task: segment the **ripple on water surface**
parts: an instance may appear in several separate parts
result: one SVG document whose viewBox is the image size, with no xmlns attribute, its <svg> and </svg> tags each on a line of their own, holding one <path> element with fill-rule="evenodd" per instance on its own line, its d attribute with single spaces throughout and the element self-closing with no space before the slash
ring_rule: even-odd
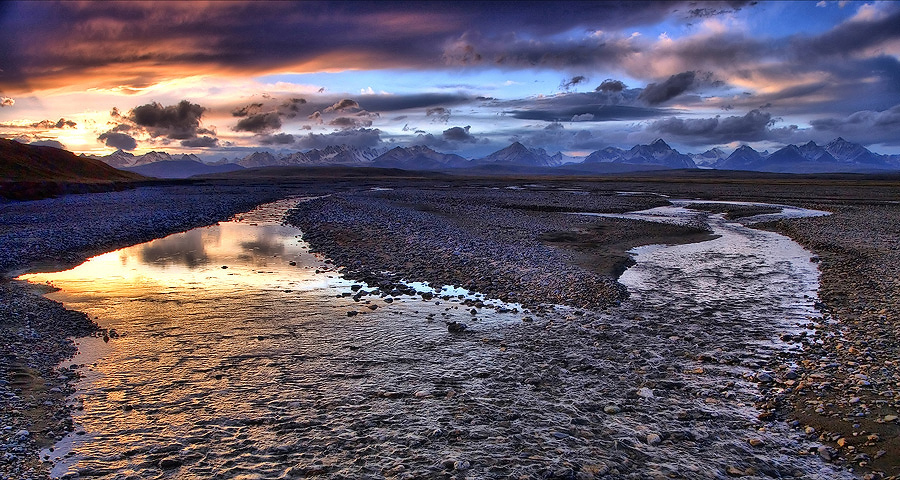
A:
<svg viewBox="0 0 900 480">
<path fill-rule="evenodd" d="M 621 310 L 604 313 L 559 308 L 547 315 L 533 315 L 515 305 L 490 308 L 467 292 L 446 289 L 426 298 L 377 291 L 345 281 L 299 239 L 300 232 L 278 222 L 295 200 L 273 203 L 231 222 L 198 229 L 99 256 L 68 272 L 26 276 L 30 281 L 51 281 L 62 290 L 53 296 L 123 335 L 108 342 L 84 338 L 78 363 L 92 363 L 73 402 L 84 407 L 76 416 L 77 431 L 45 454 L 56 460 L 54 475 L 75 472 L 98 478 L 296 478 L 314 475 L 353 478 L 464 476 L 475 478 L 603 476 L 636 478 L 673 475 L 719 479 L 732 467 L 753 476 L 784 476 L 791 472 L 816 472 L 823 467 L 814 459 L 788 454 L 804 447 L 764 430 L 754 433 L 753 388 L 741 379 L 747 369 L 732 368 L 697 374 L 685 356 L 701 340 L 710 346 L 752 351 L 747 339 L 762 343 L 772 332 L 763 315 L 801 316 L 806 310 L 791 303 L 815 286 L 788 287 L 806 275 L 760 252 L 772 239 L 738 230 L 729 245 L 727 224 L 713 226 L 726 242 L 677 247 L 649 247 L 636 254 L 638 265 L 624 277 L 635 296 Z M 723 340 L 710 325 L 721 323 L 724 331 L 740 332 L 745 326 L 737 318 L 748 309 L 759 309 L 746 323 L 760 322 L 755 331 Z M 446 321 L 468 323 L 467 334 L 449 334 Z M 781 285 L 760 292 L 740 284 L 751 282 Z M 763 447 L 750 447 L 745 441 L 749 435 L 766 440 Z M 717 320 L 705 328 L 696 320 L 711 315 Z M 759 304 L 735 298 L 756 295 Z"/>
</svg>

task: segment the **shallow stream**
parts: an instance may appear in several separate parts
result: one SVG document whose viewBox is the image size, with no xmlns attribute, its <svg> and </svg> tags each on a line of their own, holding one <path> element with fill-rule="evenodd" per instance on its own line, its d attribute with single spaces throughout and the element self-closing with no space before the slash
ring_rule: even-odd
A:
<svg viewBox="0 0 900 480">
<path fill-rule="evenodd" d="M 774 349 L 787 348 L 777 340 L 778 333 L 800 328 L 813 316 L 817 273 L 809 253 L 786 238 L 676 206 L 633 214 L 644 219 L 708 222 L 718 239 L 696 244 L 636 248 L 636 265 L 622 275 L 632 297 L 618 308 L 596 313 L 556 307 L 545 313 L 532 313 L 517 305 L 494 304 L 466 291 L 415 286 L 426 296 L 380 292 L 342 279 L 326 261 L 310 253 L 297 230 L 279 223 L 296 199 L 262 206 L 236 220 L 194 230 L 102 255 L 66 272 L 24 276 L 31 282 L 50 282 L 62 290 L 50 296 L 90 315 L 103 327 L 117 331 L 110 339 L 81 339 L 81 353 L 71 363 L 85 365 L 75 398 L 77 429 L 45 454 L 56 476 L 74 478 L 296 478 L 319 475 L 342 478 L 500 478 L 651 477 L 722 478 L 733 468 L 750 478 L 802 475 L 842 478 L 809 453 L 809 446 L 785 427 L 756 421 L 756 386 L 748 379 Z M 448 332 L 450 320 L 467 324 L 466 333 Z"/>
</svg>

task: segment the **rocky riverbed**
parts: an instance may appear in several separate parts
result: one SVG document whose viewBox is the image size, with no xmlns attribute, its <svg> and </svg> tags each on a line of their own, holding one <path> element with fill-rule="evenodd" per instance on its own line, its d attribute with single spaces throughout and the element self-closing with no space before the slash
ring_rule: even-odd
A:
<svg viewBox="0 0 900 480">
<path fill-rule="evenodd" d="M 72 392 L 71 382 L 78 377 L 76 371 L 56 370 L 59 362 L 75 353 L 75 346 L 69 338 L 106 333 L 82 313 L 67 310 L 61 305 L 42 296 L 48 289 L 9 279 L 14 275 L 27 271 L 59 270 L 79 263 L 89 256 L 190 228 L 225 220 L 254 206 L 287 195 L 284 187 L 191 185 L 146 187 L 120 192 L 74 195 L 36 201 L 0 203 L 0 360 L 0 469 L 0 479 L 47 478 L 46 466 L 38 462 L 37 449 L 50 445 L 73 427 L 65 397 Z"/>
<path fill-rule="evenodd" d="M 463 477 L 474 472 L 503 472 L 538 478 L 644 477 L 791 477 L 819 461 L 822 475 L 837 478 L 851 469 L 856 475 L 880 478 L 898 474 L 898 367 L 897 363 L 898 205 L 880 200 L 872 188 L 770 185 L 747 192 L 746 186 L 666 183 L 561 181 L 548 186 L 519 182 L 430 181 L 409 189 L 404 181 L 276 187 L 207 186 L 169 187 L 0 205 L 0 256 L 5 274 L 76 263 L 88 255 L 223 219 L 265 201 L 295 193 L 323 197 L 300 205 L 289 216 L 316 250 L 329 254 L 348 276 L 387 288 L 404 279 L 466 286 L 494 297 L 529 304 L 564 304 L 565 308 L 535 308 L 531 319 L 516 328 L 483 332 L 481 343 L 496 364 L 448 364 L 448 374 L 462 384 L 445 392 L 460 394 L 447 404 L 449 422 L 431 442 L 449 448 L 445 464 L 427 466 L 435 476 Z M 782 341 L 797 348 L 770 356 L 744 356 L 727 338 L 729 326 L 661 324 L 650 317 L 615 315 L 628 293 L 611 279 L 630 263 L 625 252 L 634 245 L 710 238 L 700 224 L 666 228 L 627 220 L 586 218 L 573 212 L 622 212 L 667 204 L 665 198 L 653 192 L 689 197 L 767 200 L 822 208 L 836 213 L 829 217 L 786 220 L 766 226 L 790 235 L 816 253 L 822 273 L 820 295 L 823 316 L 810 323 L 807 335 L 787 334 Z M 0 478 L 47 478 L 46 466 L 37 461 L 36 450 L 72 427 L 63 399 L 78 372 L 53 368 L 74 349 L 65 337 L 98 331 L 89 319 L 38 296 L 33 287 L 6 280 L 2 285 L 2 416 Z M 523 452 L 521 459 L 497 457 L 489 447 L 476 454 L 463 445 L 482 444 L 501 432 Z M 481 388 L 518 389 L 521 400 L 510 402 L 465 391 L 473 382 Z M 408 476 L 422 466 L 398 463 L 380 470 L 377 476 Z M 292 474 L 340 473 L 311 459 L 309 466 L 297 465 Z M 677 459 L 695 457 L 716 467 L 699 473 Z M 763 210 L 726 211 L 736 218 Z M 544 430 L 521 429 L 524 424 L 544 425 Z M 701 424 L 735 432 L 725 436 Z M 453 344 L 466 349 L 468 335 Z M 772 332 L 757 331 L 760 341 Z M 405 399 L 398 406 L 416 407 Z"/>
</svg>

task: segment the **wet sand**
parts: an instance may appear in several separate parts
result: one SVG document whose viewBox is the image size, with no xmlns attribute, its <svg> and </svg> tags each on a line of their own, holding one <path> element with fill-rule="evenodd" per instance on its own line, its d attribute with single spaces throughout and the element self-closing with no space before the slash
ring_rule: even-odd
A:
<svg viewBox="0 0 900 480">
<path fill-rule="evenodd" d="M 776 382 L 759 385 L 766 397 L 758 406 L 772 412 L 761 421 L 795 421 L 794 429 L 832 446 L 815 454 L 840 466 L 853 466 L 864 474 L 874 467 L 873 478 L 897 474 L 898 452 L 897 396 L 898 274 L 897 243 L 900 206 L 888 202 L 897 185 L 804 185 L 776 183 L 747 190 L 746 184 L 648 183 L 630 180 L 605 183 L 575 181 L 562 183 L 574 190 L 607 191 L 611 201 L 602 211 L 627 211 L 641 205 L 652 206 L 665 201 L 653 195 L 632 197 L 614 195 L 616 190 L 646 190 L 681 196 L 738 200 L 763 200 L 797 204 L 835 211 L 832 217 L 784 221 L 770 227 L 790 235 L 819 255 L 822 274 L 820 294 L 828 320 L 816 326 L 821 343 L 800 339 L 804 352 L 771 360 Z M 644 225 L 625 235 L 617 228 L 586 230 L 570 212 L 591 211 L 577 202 L 578 193 L 523 196 L 508 206 L 504 195 L 461 196 L 443 195 L 440 202 L 425 201 L 417 191 L 402 199 L 387 191 L 372 206 L 381 217 L 364 210 L 355 218 L 328 215 L 328 208 L 298 212 L 293 221 L 323 226 L 309 240 L 323 251 L 354 245 L 337 263 L 348 266 L 347 274 L 383 282 L 395 281 L 398 274 L 426 271 L 419 267 L 440 261 L 430 281 L 482 286 L 496 297 L 522 301 L 544 298 L 575 306 L 601 307 L 621 300 L 623 292 L 608 276 L 621 268 L 621 255 L 614 255 L 607 267 L 584 268 L 609 253 L 603 245 L 613 242 L 620 253 L 630 243 L 656 243 L 661 235 L 673 235 L 683 241 L 702 232 L 645 230 Z M 132 209 L 105 208 L 103 223 L 75 215 L 61 216 L 45 208 L 24 213 L 20 224 L 5 223 L 3 251 L 6 273 L 42 263 L 72 264 L 90 253 L 202 224 L 200 215 L 180 224 L 139 224 L 139 234 L 121 227 L 134 219 Z M 12 454 L 2 473 L 12 478 L 42 476 L 34 450 L 65 427 L 67 414 L 60 401 L 72 374 L 55 371 L 42 363 L 29 370 L 7 368 L 3 373 L 4 425 L 14 426 L 0 437 L 5 453 Z M 61 320 L 70 314 L 29 292 L 17 282 L 3 284 L 4 305 L 20 305 L 24 313 L 4 312 L 4 357 L 10 359 L 40 342 L 48 363 L 72 353 L 65 336 L 92 329 L 82 320 Z M 533 364 L 550 377 L 536 381 L 550 388 L 585 388 L 574 376 L 570 378 L 571 364 L 554 364 L 553 355 L 569 352 L 584 324 L 540 324 L 541 329 L 558 332 L 545 338 L 528 331 L 520 340 L 504 339 L 522 352 L 534 352 L 541 361 Z M 460 258 L 454 249 L 437 252 L 422 247 L 430 242 L 449 238 L 428 238 L 436 232 L 451 233 L 487 251 L 492 259 Z M 398 209 L 418 212 L 432 228 L 402 231 L 392 221 Z M 81 243 L 52 242 L 79 224 L 91 227 Z M 44 428 L 34 423 L 48 397 L 58 423 Z M 560 282 L 542 282 L 552 274 L 536 260 L 549 255 L 558 267 Z M 607 318 L 588 317 L 595 333 L 612 327 Z M 637 452 L 614 460 L 623 465 L 647 460 Z M 722 470 L 747 475 L 753 463 Z M 53 247 L 34 250 L 27 234 Z M 587 465 L 600 474 L 611 466 L 607 463 Z M 588 279 L 576 289 L 567 286 L 572 278 Z M 405 266 L 395 261 L 399 253 L 412 255 Z M 622 390 L 623 399 L 635 399 L 638 391 Z M 41 340 L 29 338 L 28 325 L 40 334 Z M 170 207 L 169 214 L 176 219 L 185 211 Z M 378 267 L 390 267 L 395 276 L 385 276 Z M 380 184 L 391 188 L 403 187 L 403 181 Z M 528 266 L 530 270 L 514 275 L 516 265 Z M 49 397 L 34 394 L 43 384 Z M 57 319 L 41 328 L 39 319 Z M 519 215 L 497 215 L 501 211 L 519 211 Z M 221 209 L 219 219 L 228 218 L 228 209 Z M 573 471 L 571 465 L 558 468 L 559 472 Z M 508 284 L 519 285 L 517 290 L 505 291 Z M 789 370 L 791 361 L 803 367 Z M 368 237 L 361 232 L 382 232 Z M 244 202 L 261 202 L 262 196 Z M 151 210 L 152 201 L 140 208 Z"/>
</svg>

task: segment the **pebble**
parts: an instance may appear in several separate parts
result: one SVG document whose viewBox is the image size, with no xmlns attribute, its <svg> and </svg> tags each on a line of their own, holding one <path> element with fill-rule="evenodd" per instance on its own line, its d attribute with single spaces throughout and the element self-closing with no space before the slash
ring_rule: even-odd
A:
<svg viewBox="0 0 900 480">
<path fill-rule="evenodd" d="M 620 407 L 615 405 L 608 405 L 603 409 L 605 413 L 610 414 L 617 414 L 621 412 L 622 411 Z"/>
</svg>

